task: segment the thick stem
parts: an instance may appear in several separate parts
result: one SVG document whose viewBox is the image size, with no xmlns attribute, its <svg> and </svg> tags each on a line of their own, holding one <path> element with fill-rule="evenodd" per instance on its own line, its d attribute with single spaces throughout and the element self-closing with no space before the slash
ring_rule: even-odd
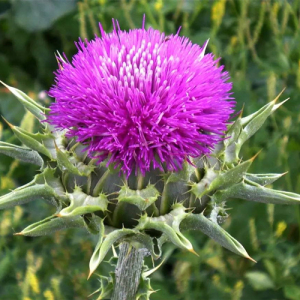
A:
<svg viewBox="0 0 300 300">
<path fill-rule="evenodd" d="M 128 243 L 125 242 L 120 245 L 120 251 L 118 260 L 115 272 L 115 285 L 113 293 L 111 300 L 135 300 L 138 287 L 140 281 L 144 258 L 148 253 L 147 249 L 144 248 L 136 249 Z"/>
</svg>

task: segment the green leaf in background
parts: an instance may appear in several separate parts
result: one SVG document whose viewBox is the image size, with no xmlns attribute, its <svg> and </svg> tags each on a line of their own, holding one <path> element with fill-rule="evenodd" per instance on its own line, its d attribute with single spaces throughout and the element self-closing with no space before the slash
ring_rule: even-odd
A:
<svg viewBox="0 0 300 300">
<path fill-rule="evenodd" d="M 76 0 L 48 0 L 44 1 L 40 0 L 27 0 L 25 1 L 19 0 L 14 2 L 14 18 L 16 23 L 21 27 L 30 32 L 33 32 L 47 29 L 52 26 L 55 21 L 64 15 L 74 10 L 76 6 Z"/>
<path fill-rule="evenodd" d="M 252 271 L 254 272 L 249 272 L 245 275 L 253 289 L 259 291 L 268 290 L 266 289 L 271 289 L 275 288 L 275 286 L 273 282 L 269 276 L 266 273 L 258 271 Z"/>
<path fill-rule="evenodd" d="M 288 285 L 284 287 L 284 294 L 287 299 L 295 300 L 299 300 L 300 298 L 300 287 L 296 285 Z"/>
</svg>

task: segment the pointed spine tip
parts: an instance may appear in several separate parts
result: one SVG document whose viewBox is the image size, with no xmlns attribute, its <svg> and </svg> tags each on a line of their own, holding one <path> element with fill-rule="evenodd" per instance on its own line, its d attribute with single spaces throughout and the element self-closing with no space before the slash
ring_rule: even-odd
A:
<svg viewBox="0 0 300 300">
<path fill-rule="evenodd" d="M 244 111 L 245 104 L 243 104 L 242 108 L 239 113 L 238 118 L 241 119 Z"/>
<path fill-rule="evenodd" d="M 257 261 L 252 258 L 248 255 L 246 258 L 255 263 L 257 263 Z"/>
<path fill-rule="evenodd" d="M 17 232 L 19 233 L 15 233 L 12 235 L 17 236 L 22 236 L 24 234 L 21 232 Z"/>
<path fill-rule="evenodd" d="M 199 254 L 192 248 L 190 249 L 188 249 L 188 251 L 194 254 L 198 257 L 199 257 Z"/>
<path fill-rule="evenodd" d="M 272 111 L 272 112 L 279 108 L 279 107 L 289 100 L 291 98 L 288 98 L 279 103 L 274 105 Z M 274 100 L 275 102 L 273 103 L 276 103 L 276 99 Z"/>
<path fill-rule="evenodd" d="M 2 116 L 1 115 L 2 118 L 7 124 L 12 130 L 15 126 L 13 125 Z"/>
<path fill-rule="evenodd" d="M 55 140 L 53 140 L 55 148 L 57 152 L 60 151 L 60 150 L 57 145 Z"/>
<path fill-rule="evenodd" d="M 286 88 L 285 86 L 282 90 L 273 101 L 275 104 L 277 101 L 286 89 Z"/>
<path fill-rule="evenodd" d="M 0 80 L 0 83 L 6 87 L 8 90 L 10 86 L 5 83 L 4 82 Z"/>
<path fill-rule="evenodd" d="M 260 150 L 251 158 L 250 159 L 252 163 L 261 152 L 263 149 Z"/>
<path fill-rule="evenodd" d="M 93 271 L 90 271 L 88 276 L 87 279 L 88 280 L 89 280 L 93 273 Z"/>
</svg>

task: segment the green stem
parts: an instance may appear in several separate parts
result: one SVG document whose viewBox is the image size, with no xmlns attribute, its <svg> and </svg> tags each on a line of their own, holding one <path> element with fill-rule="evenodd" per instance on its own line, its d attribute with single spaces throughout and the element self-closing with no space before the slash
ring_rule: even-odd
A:
<svg viewBox="0 0 300 300">
<path fill-rule="evenodd" d="M 115 284 L 111 300 L 136 300 L 136 295 L 141 277 L 144 258 L 148 253 L 147 249 L 143 248 L 137 249 L 132 246 L 128 243 L 125 242 L 120 245 L 120 251 L 117 265 L 115 271 Z"/>
</svg>

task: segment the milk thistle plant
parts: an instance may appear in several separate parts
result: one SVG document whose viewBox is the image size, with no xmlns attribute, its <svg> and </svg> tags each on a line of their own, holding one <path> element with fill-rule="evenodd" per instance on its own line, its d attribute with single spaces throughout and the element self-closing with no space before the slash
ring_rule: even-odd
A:
<svg viewBox="0 0 300 300">
<path fill-rule="evenodd" d="M 116 269 L 108 276 L 100 276 L 99 299 L 149 299 L 153 290 L 148 277 L 155 269 L 148 269 L 143 258 L 150 255 L 155 261 L 162 257 L 162 244 L 169 242 L 184 250 L 195 252 L 191 243 L 183 233 L 188 230 L 197 230 L 205 234 L 230 251 L 252 260 L 242 245 L 219 225 L 227 218 L 226 201 L 235 198 L 257 202 L 281 204 L 300 204 L 300 195 L 288 192 L 274 190 L 267 187 L 283 174 L 252 174 L 247 172 L 255 157 L 243 161 L 239 156 L 242 145 L 261 127 L 269 115 L 285 102 L 277 103 L 277 98 L 249 116 L 240 115 L 232 122 L 235 104 L 232 94 L 229 75 L 211 53 L 205 54 L 207 41 L 202 47 L 177 34 L 168 36 L 153 29 L 145 29 L 144 22 L 142 28 L 125 32 L 120 29 L 118 22 L 113 21 L 114 30 L 107 34 L 100 25 L 101 36 L 91 41 L 81 41 L 77 43 L 78 53 L 70 60 L 58 54 L 58 67 L 55 83 L 48 94 L 55 99 L 49 108 L 43 107 L 21 91 L 3 83 L 40 122 L 41 132 L 32 134 L 19 127 L 8 124 L 23 146 L 0 142 L 0 152 L 26 162 L 39 166 L 39 172 L 32 181 L 0 198 L 0 208 L 4 209 L 39 199 L 44 199 L 56 207 L 56 212 L 45 219 L 30 225 L 16 235 L 39 236 L 72 227 L 84 227 L 92 234 L 98 235 L 98 241 L 89 263 L 91 277 L 112 247 L 114 255 L 109 261 Z M 120 245 L 117 255 L 115 246 Z"/>
</svg>

